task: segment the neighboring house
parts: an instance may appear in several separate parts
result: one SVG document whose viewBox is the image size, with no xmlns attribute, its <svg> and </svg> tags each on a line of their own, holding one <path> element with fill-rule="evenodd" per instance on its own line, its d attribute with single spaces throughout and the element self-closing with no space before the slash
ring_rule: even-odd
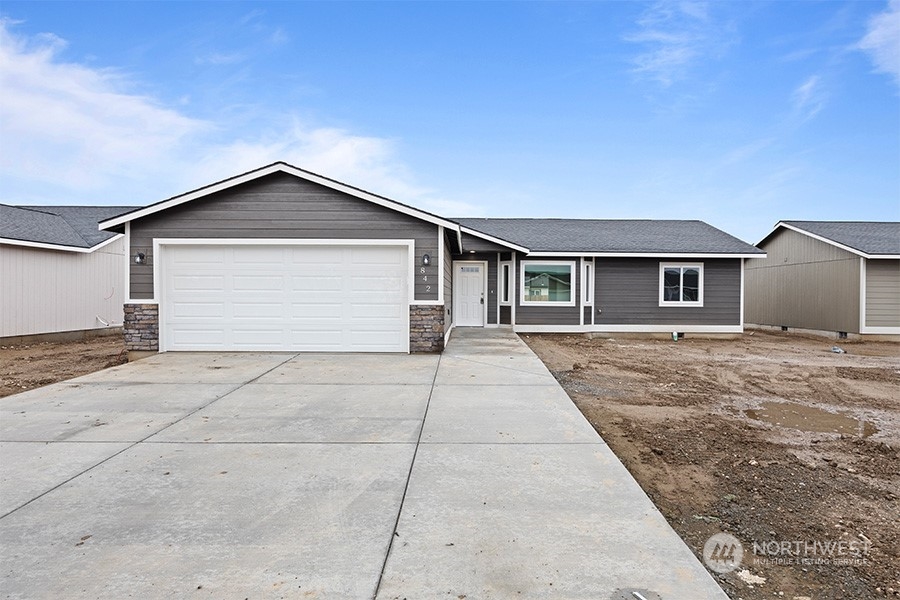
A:
<svg viewBox="0 0 900 600">
<path fill-rule="evenodd" d="M 124 267 L 125 247 L 123 235 L 98 230 L 98 222 L 134 207 L 59 206 L 47 207 L 26 207 L 0 204 L 0 339 L 41 334 L 94 330 L 122 324 L 124 293 Z"/>
<path fill-rule="evenodd" d="M 401 352 L 441 350 L 452 326 L 512 326 L 516 331 L 741 333 L 743 260 L 762 255 L 760 250 L 699 221 L 593 221 L 538 219 L 447 219 L 279 162 L 104 221 L 100 228 L 125 235 L 129 258 L 125 319 L 126 345 L 131 352 L 186 350 L 253 350 Z"/>
<path fill-rule="evenodd" d="M 747 279 L 746 318 L 748 323 L 790 329 L 794 328 L 836 334 L 841 338 L 851 334 L 900 335 L 900 222 L 887 222 L 782 221 L 757 245 L 767 252 L 767 256 L 748 261 L 746 275 Z"/>
</svg>

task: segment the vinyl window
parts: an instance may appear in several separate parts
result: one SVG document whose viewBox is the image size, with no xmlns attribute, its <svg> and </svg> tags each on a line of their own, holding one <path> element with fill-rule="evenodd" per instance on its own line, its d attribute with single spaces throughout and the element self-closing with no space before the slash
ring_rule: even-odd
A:
<svg viewBox="0 0 900 600">
<path fill-rule="evenodd" d="M 574 306 L 576 302 L 574 294 L 574 281 L 575 263 L 568 261 L 521 261 L 521 304 L 528 305 Z"/>
<path fill-rule="evenodd" d="M 690 306 L 703 307 L 703 263 L 691 264 L 660 263 L 660 297 L 659 302 L 660 306 Z"/>
</svg>

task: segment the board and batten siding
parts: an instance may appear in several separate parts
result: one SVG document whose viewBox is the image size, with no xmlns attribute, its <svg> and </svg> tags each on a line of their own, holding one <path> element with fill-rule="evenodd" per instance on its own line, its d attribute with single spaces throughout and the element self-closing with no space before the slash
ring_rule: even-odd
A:
<svg viewBox="0 0 900 600">
<path fill-rule="evenodd" d="M 99 319 L 120 327 L 123 321 L 124 279 L 124 238 L 120 238 L 90 253 L 84 253 L 32 248 L 10 245 L 0 245 L 0 338 L 14 336 L 107 328 Z"/>
<path fill-rule="evenodd" d="M 595 266 L 594 324 L 599 325 L 740 325 L 741 278 L 741 259 L 694 259 L 596 258 Z M 676 264 L 703 264 L 703 307 L 660 306 L 660 266 L 662 262 Z"/>
<path fill-rule="evenodd" d="M 860 257 L 852 253 L 788 229 L 780 229 L 761 248 L 767 252 L 767 258 L 748 259 L 745 268 L 745 322 L 758 325 L 777 326 L 836 332 L 859 333 L 860 288 Z"/>
<path fill-rule="evenodd" d="M 866 280 L 865 297 L 866 306 L 865 321 L 866 327 L 900 327 L 900 259 L 867 259 L 865 269 Z"/>
<path fill-rule="evenodd" d="M 441 267 L 438 263 L 438 226 L 294 176 L 286 173 L 276 173 L 131 222 L 131 255 L 142 251 L 147 258 L 146 264 L 137 265 L 130 261 L 130 293 L 133 300 L 153 299 L 153 240 L 159 238 L 213 239 L 217 238 L 262 239 L 415 239 L 415 275 L 421 275 L 422 257 L 426 253 L 435 258 L 426 269 L 427 282 L 420 276 L 414 278 L 415 300 L 426 301 L 438 300 L 438 286 L 431 283 L 437 281 Z"/>
</svg>

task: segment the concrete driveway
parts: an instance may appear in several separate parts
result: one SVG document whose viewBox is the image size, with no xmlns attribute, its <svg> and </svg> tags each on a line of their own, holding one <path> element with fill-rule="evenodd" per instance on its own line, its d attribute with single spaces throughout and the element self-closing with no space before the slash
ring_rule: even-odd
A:
<svg viewBox="0 0 900 600">
<path fill-rule="evenodd" d="M 5 598 L 410 598 L 633 598 L 631 589 L 649 599 L 725 599 L 725 595 L 674 532 L 531 351 L 511 332 L 457 329 L 444 355 L 165 354 L 0 400 L 0 591 Z"/>
</svg>

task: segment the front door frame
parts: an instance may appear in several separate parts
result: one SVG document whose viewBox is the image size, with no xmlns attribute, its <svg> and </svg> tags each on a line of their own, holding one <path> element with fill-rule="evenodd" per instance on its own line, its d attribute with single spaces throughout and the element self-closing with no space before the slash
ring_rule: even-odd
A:
<svg viewBox="0 0 900 600">
<path fill-rule="evenodd" d="M 482 293 L 484 300 L 482 310 L 482 323 L 480 327 L 485 327 L 488 322 L 487 318 L 488 314 L 487 282 L 488 270 L 488 261 L 482 260 L 454 260 L 452 265 L 454 280 L 457 278 L 457 266 L 471 265 L 476 264 L 481 266 L 482 276 Z M 459 304 L 458 297 L 460 287 L 454 283 L 453 288 L 453 302 L 452 306 L 453 322 L 453 326 L 468 327 L 478 327 L 477 325 L 458 325 L 456 317 L 457 317 Z"/>
</svg>

